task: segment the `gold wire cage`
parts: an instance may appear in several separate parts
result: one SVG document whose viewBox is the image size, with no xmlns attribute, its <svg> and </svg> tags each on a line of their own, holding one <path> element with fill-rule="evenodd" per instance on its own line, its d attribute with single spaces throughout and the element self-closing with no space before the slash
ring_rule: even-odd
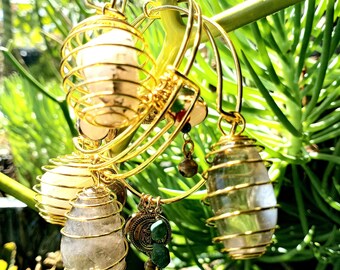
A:
<svg viewBox="0 0 340 270">
<path fill-rule="evenodd" d="M 255 144 L 255 140 L 241 135 L 223 136 L 219 142 L 212 146 L 212 151 L 207 155 L 207 159 L 211 165 L 207 172 L 207 184 L 208 194 L 206 198 L 210 203 L 214 210 L 215 216 L 208 219 L 207 224 L 217 226 L 220 235 L 212 240 L 215 242 L 223 243 L 224 247 L 222 251 L 228 252 L 230 257 L 234 259 L 248 259 L 260 256 L 265 252 L 267 246 L 271 243 L 277 220 L 277 206 L 272 184 L 270 180 L 262 159 L 259 154 L 258 149 L 263 149 Z"/>
<path fill-rule="evenodd" d="M 236 70 L 238 92 L 235 111 L 224 111 L 223 106 L 223 77 L 222 66 L 218 48 L 211 35 L 208 35 L 215 54 L 217 77 L 218 77 L 217 90 L 218 95 L 217 102 L 217 110 L 220 114 L 218 125 L 222 135 L 219 141 L 211 147 L 211 151 L 206 156 L 206 161 L 212 166 L 202 175 L 206 179 L 207 193 L 206 198 L 210 203 L 215 215 L 207 220 L 207 224 L 217 226 L 219 236 L 215 237 L 212 241 L 225 244 L 221 252 L 227 252 L 232 259 L 249 259 L 261 256 L 272 241 L 272 237 L 277 223 L 277 206 L 274 191 L 264 163 L 258 152 L 264 148 L 255 145 L 255 140 L 241 134 L 245 131 L 246 122 L 241 114 L 243 89 L 241 68 L 235 49 L 228 35 L 218 24 L 208 21 L 206 22 L 212 26 L 221 33 L 232 54 Z M 228 135 L 222 127 L 223 121 L 227 122 L 232 126 Z M 241 131 L 236 131 L 239 126 Z"/>
<path fill-rule="evenodd" d="M 91 186 L 95 183 L 88 168 L 92 160 L 82 155 L 73 154 L 63 156 L 50 160 L 50 164 L 42 167 L 44 174 L 37 177 L 39 183 L 33 187 L 37 194 L 35 198 L 36 202 L 36 206 L 39 210 L 40 215 L 47 221 L 54 224 L 64 225 L 66 220 L 66 214 L 71 208 L 70 200 L 74 199 L 77 193 L 81 191 L 83 188 Z"/>
<path fill-rule="evenodd" d="M 127 22 L 125 16 L 113 7 L 105 5 L 102 10 L 102 14 L 89 17 L 73 28 L 66 39 L 62 47 L 61 74 L 63 78 L 63 85 L 66 92 L 68 102 L 73 108 L 77 116 L 95 126 L 110 128 L 122 128 L 134 124 L 147 113 L 150 102 L 151 92 L 156 80 L 149 71 L 156 63 L 148 52 L 147 46 L 141 33 Z"/>
<path fill-rule="evenodd" d="M 92 187 L 83 189 L 72 202 L 72 208 L 67 215 L 67 221 L 61 231 L 62 235 L 61 246 L 65 269 L 101 269 L 124 270 L 126 266 L 125 258 L 128 251 L 128 244 L 122 232 L 125 222 L 124 218 L 120 215 L 123 205 L 116 199 L 116 195 L 111 193 L 105 186 L 97 185 Z"/>
</svg>

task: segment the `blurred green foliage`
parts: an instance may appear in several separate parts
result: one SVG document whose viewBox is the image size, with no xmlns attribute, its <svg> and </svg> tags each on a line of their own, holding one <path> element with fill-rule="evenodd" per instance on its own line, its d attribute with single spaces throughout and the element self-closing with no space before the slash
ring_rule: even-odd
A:
<svg viewBox="0 0 340 270">
<path fill-rule="evenodd" d="M 205 225 L 205 220 L 211 215 L 210 210 L 199 201 L 204 195 L 204 190 L 197 192 L 193 197 L 175 204 L 164 206 L 164 211 L 173 228 L 173 240 L 169 248 L 174 255 L 170 269 L 180 269 L 191 266 L 195 269 L 340 269 L 339 226 L 340 133 L 339 125 L 340 117 L 340 77 L 339 44 L 340 36 L 340 1 L 308 0 L 230 33 L 240 58 L 244 77 L 244 106 L 242 112 L 247 122 L 246 134 L 255 138 L 266 147 L 266 157 L 274 160 L 269 172 L 274 182 L 279 204 L 279 227 L 274 238 L 274 243 L 262 258 L 249 261 L 231 261 L 218 251 L 218 247 L 211 244 L 211 239 L 216 232 Z M 35 176 L 40 173 L 40 166 L 47 163 L 48 158 L 72 151 L 70 130 L 58 103 L 43 95 L 30 78 L 14 75 L 5 79 L 0 94 L 0 111 L 5 119 L 3 123 L 9 137 L 21 182 L 27 185 L 33 185 Z M 45 91 L 56 97 L 61 97 L 60 79 L 56 72 L 58 67 L 60 42 L 64 39 L 72 25 L 90 14 L 81 1 L 48 1 L 37 0 L 32 4 L 16 12 L 14 45 L 23 43 L 25 38 L 43 50 L 46 57 L 41 58 L 39 63 L 28 68 L 28 72 L 41 81 Z M 129 179 L 129 183 L 143 192 L 155 195 L 172 196 L 192 187 L 198 180 L 198 176 L 191 179 L 181 178 L 176 166 L 181 160 L 183 139 L 178 137 L 161 156 L 143 172 Z M 207 168 L 204 158 L 210 145 L 218 140 L 220 135 L 216 131 L 217 115 L 214 110 L 216 95 L 213 90 L 216 85 L 216 75 L 211 47 L 207 43 L 197 58 L 190 77 L 200 85 L 203 97 L 211 109 L 208 119 L 190 132 L 195 144 L 195 159 L 199 162 L 200 172 Z M 236 91 L 232 59 L 225 44 L 219 41 L 223 63 L 225 90 L 224 107 L 233 111 Z M 229 0 L 209 1 L 199 0 L 204 15 L 210 17 L 241 2 L 241 0 Z M 160 29 L 160 25 L 157 21 L 144 35 L 154 55 L 158 55 L 164 34 Z M 129 196 L 125 213 L 129 214 L 136 210 L 137 198 Z M 131 19 L 140 12 L 140 7 L 132 6 L 127 10 Z M 132 162 L 123 165 L 128 169 L 146 157 L 141 156 Z M 31 15 L 24 20 L 19 19 L 18 15 L 26 12 Z M 49 72 L 45 74 L 44 66 L 50 66 Z"/>
</svg>

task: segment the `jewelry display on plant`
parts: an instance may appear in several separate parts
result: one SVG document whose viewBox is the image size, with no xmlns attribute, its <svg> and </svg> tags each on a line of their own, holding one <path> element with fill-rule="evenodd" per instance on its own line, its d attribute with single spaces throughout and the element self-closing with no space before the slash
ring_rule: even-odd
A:
<svg viewBox="0 0 340 270">
<path fill-rule="evenodd" d="M 194 0 L 188 0 L 185 5 L 159 5 L 152 2 L 147 2 L 141 15 L 129 24 L 124 14 L 128 2 L 124 0 L 120 6 L 114 0 L 100 8 L 88 2 L 99 13 L 82 21 L 71 30 L 62 47 L 61 73 L 68 103 L 74 110 L 76 116 L 79 136 L 73 139 L 76 153 L 51 161 L 53 165 L 45 166 L 46 173 L 40 177 L 41 183 L 34 188 L 40 193 L 36 199 L 41 215 L 49 222 L 64 225 L 61 251 L 66 269 L 125 269 L 125 258 L 128 248 L 123 232 L 134 247 L 149 257 L 144 269 L 163 269 L 170 263 L 170 254 L 166 246 L 171 240 L 171 224 L 162 213 L 162 205 L 174 203 L 187 197 L 207 183 L 207 199 L 211 205 L 215 216 L 208 219 L 207 223 L 216 225 L 220 236 L 213 238 L 214 242 L 222 242 L 230 256 L 235 259 L 245 259 L 259 256 L 265 252 L 265 247 L 269 244 L 276 225 L 276 199 L 264 164 L 258 153 L 255 141 L 241 134 L 245 129 L 245 119 L 241 116 L 242 91 L 242 77 L 237 55 L 229 38 L 221 27 L 202 15 L 199 5 Z M 189 134 L 190 130 L 204 121 L 208 113 L 208 109 L 200 94 L 200 89 L 189 76 L 204 36 L 212 46 L 216 64 L 217 79 L 217 110 L 220 114 L 218 126 L 223 135 L 207 155 L 207 161 L 211 166 L 194 185 L 176 196 L 164 197 L 144 194 L 133 185 L 129 178 L 142 172 L 162 154 L 179 134 L 183 132 L 184 144 L 182 148 L 184 159 L 178 164 L 178 172 L 185 177 L 192 177 L 199 173 L 199 167 L 194 159 L 195 143 Z M 168 65 L 163 66 L 153 59 L 143 36 L 162 12 L 178 12 L 186 26 L 179 49 Z M 223 111 L 223 74 L 219 50 L 211 32 L 218 31 L 231 51 L 234 60 L 238 86 L 238 92 L 236 110 L 229 112 Z M 139 197 L 140 201 L 137 213 L 130 217 L 126 224 L 120 214 L 126 199 L 127 190 Z M 123 164 L 143 155 L 142 161 L 134 163 L 127 169 Z M 231 125 L 231 133 L 225 134 L 223 124 L 224 120 Z M 114 256 L 110 249 L 117 249 Z"/>
</svg>

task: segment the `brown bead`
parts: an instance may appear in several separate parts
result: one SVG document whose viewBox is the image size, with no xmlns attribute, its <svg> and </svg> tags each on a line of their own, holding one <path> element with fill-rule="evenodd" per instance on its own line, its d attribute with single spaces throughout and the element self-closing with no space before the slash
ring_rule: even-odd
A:
<svg viewBox="0 0 340 270">
<path fill-rule="evenodd" d="M 194 160 L 190 158 L 187 158 L 181 162 L 178 166 L 179 171 L 181 175 L 188 178 L 193 176 L 197 174 L 198 170 L 198 165 Z"/>
</svg>

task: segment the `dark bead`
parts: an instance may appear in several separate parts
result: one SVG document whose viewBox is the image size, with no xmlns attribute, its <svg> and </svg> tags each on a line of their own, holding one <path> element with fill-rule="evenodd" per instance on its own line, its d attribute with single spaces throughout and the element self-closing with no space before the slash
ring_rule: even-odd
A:
<svg viewBox="0 0 340 270">
<path fill-rule="evenodd" d="M 191 129 L 191 125 L 188 121 L 183 127 L 181 131 L 183 133 L 189 133 Z"/>
<path fill-rule="evenodd" d="M 167 226 L 166 225 L 164 221 L 160 219 L 151 225 L 150 230 L 151 228 L 151 236 L 152 240 L 157 241 L 159 241 L 163 239 L 167 236 L 168 232 Z"/>
<path fill-rule="evenodd" d="M 164 246 L 166 245 L 154 243 L 152 252 L 151 257 L 152 262 L 157 265 L 161 269 L 166 267 L 170 262 L 170 257 L 169 250 Z"/>
<path fill-rule="evenodd" d="M 180 174 L 185 177 L 191 177 L 197 174 L 198 170 L 198 164 L 192 159 L 187 158 L 179 164 L 178 167 Z"/>
</svg>

